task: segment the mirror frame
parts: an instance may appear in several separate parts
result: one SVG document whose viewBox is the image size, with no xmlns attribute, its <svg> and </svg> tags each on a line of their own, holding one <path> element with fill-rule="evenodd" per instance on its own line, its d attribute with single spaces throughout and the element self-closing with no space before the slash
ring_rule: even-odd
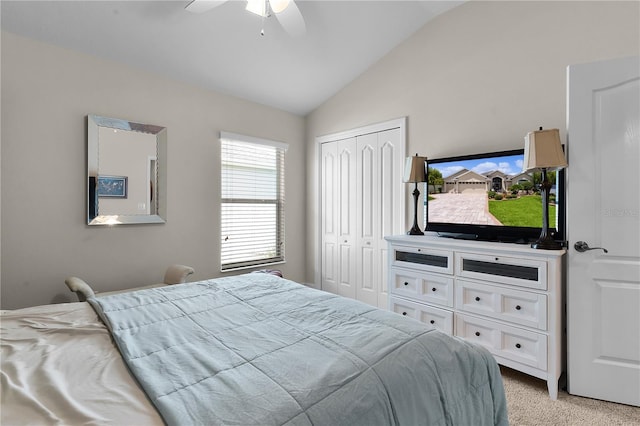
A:
<svg viewBox="0 0 640 426">
<path fill-rule="evenodd" d="M 166 199 L 167 189 L 167 128 L 159 126 L 132 122 L 126 120 L 92 115 L 87 115 L 87 169 L 85 181 L 87 185 L 86 196 L 86 214 L 88 225 L 150 224 L 166 223 L 167 203 Z M 100 215 L 92 215 L 91 204 L 91 179 L 97 176 L 91 176 L 91 170 L 99 170 L 99 141 L 98 137 L 100 127 L 152 134 L 156 136 L 157 177 L 155 193 L 156 199 L 156 214 Z"/>
</svg>

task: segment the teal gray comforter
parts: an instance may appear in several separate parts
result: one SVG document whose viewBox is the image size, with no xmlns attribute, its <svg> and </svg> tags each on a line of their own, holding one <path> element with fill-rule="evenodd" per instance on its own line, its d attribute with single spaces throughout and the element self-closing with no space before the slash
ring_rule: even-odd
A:
<svg viewBox="0 0 640 426">
<path fill-rule="evenodd" d="M 110 330 L 128 366 L 167 423 L 171 425 L 205 424 L 248 425 L 507 425 L 506 403 L 498 365 L 486 350 L 432 330 L 422 323 L 345 298 L 312 289 L 272 275 L 254 273 L 245 275 L 120 294 L 89 300 Z"/>
</svg>

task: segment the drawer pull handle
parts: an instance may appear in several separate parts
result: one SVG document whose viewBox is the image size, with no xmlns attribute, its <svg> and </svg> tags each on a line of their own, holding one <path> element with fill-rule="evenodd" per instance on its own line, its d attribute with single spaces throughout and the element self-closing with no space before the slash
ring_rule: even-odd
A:
<svg viewBox="0 0 640 426">
<path fill-rule="evenodd" d="M 521 306 L 519 305 L 518 305 L 514 308 L 517 310 L 521 310 Z"/>
<path fill-rule="evenodd" d="M 404 285 L 407 286 L 408 286 L 408 282 L 404 282 Z"/>
<path fill-rule="evenodd" d="M 495 257 L 495 261 L 499 261 L 499 258 L 497 257 Z"/>
<path fill-rule="evenodd" d="M 433 292 L 436 292 L 437 290 L 434 286 L 432 289 Z"/>
<path fill-rule="evenodd" d="M 405 316 L 407 315 L 407 312 L 402 312 L 402 315 Z"/>
<path fill-rule="evenodd" d="M 518 343 L 514 346 L 516 346 L 516 348 L 520 349 L 521 348 L 521 344 Z"/>
<path fill-rule="evenodd" d="M 431 325 L 432 324 L 435 324 L 435 320 L 430 320 Z"/>
<path fill-rule="evenodd" d="M 476 330 L 475 335 L 479 337 L 481 333 L 478 331 L 477 332 Z"/>
<path fill-rule="evenodd" d="M 421 249 L 416 250 L 419 252 L 421 252 Z"/>
<path fill-rule="evenodd" d="M 475 297 L 475 300 L 479 302 L 481 300 L 480 297 Z"/>
</svg>

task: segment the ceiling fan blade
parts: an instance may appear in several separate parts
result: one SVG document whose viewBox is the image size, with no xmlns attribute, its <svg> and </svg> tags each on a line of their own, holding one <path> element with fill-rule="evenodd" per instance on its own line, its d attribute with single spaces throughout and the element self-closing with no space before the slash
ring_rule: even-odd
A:
<svg viewBox="0 0 640 426">
<path fill-rule="evenodd" d="M 282 26 L 289 35 L 296 37 L 306 35 L 306 25 L 303 17 L 299 9 L 293 0 L 292 0 L 282 12 L 275 14 L 276 17 Z"/>
<path fill-rule="evenodd" d="M 185 7 L 185 11 L 186 10 L 193 13 L 201 13 L 206 12 L 224 3 L 229 0 L 193 0 Z"/>
</svg>

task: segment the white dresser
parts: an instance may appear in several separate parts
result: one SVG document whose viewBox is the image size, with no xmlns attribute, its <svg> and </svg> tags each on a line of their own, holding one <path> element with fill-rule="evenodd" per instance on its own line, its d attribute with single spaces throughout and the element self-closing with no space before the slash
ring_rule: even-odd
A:
<svg viewBox="0 0 640 426">
<path fill-rule="evenodd" d="M 388 283 L 389 287 L 389 309 L 397 313 L 415 318 L 444 332 L 484 346 L 493 354 L 498 363 L 547 381 L 550 399 L 557 399 L 558 382 L 563 366 L 563 264 L 564 250 L 535 250 L 526 245 L 458 240 L 434 236 L 418 236 L 400 235 L 385 237 L 389 245 Z"/>
</svg>

